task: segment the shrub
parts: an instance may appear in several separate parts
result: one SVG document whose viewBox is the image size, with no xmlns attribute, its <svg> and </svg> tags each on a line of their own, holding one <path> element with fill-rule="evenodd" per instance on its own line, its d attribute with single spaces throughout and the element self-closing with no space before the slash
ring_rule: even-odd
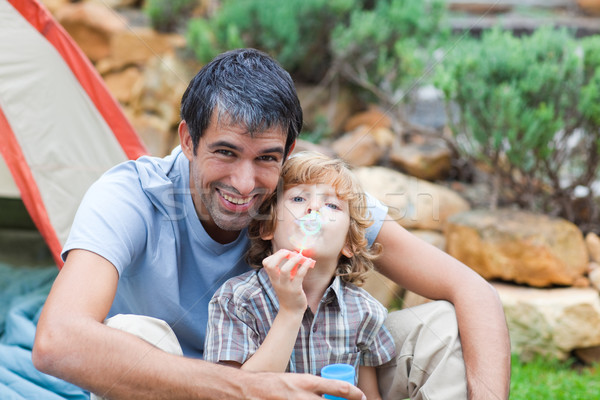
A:
<svg viewBox="0 0 600 400">
<path fill-rule="evenodd" d="M 426 80 L 426 70 L 432 59 L 432 50 L 439 46 L 450 35 L 443 18 L 446 10 L 444 2 L 439 0 L 428 1 L 414 0 L 382 0 L 375 3 L 374 9 L 359 9 L 352 12 L 348 23 L 340 23 L 332 33 L 331 48 L 334 58 L 343 76 L 366 91 L 375 100 L 391 111 L 397 110 L 399 104 L 407 100 L 406 94 Z M 405 119 L 400 114 L 399 119 Z"/>
<path fill-rule="evenodd" d="M 362 0 L 287 0 L 283 2 L 276 0 L 249 0 L 241 1 L 229 0 L 223 2 L 221 7 L 211 19 L 192 19 L 188 27 L 188 43 L 200 61 L 205 62 L 224 51 L 239 47 L 252 47 L 260 49 L 272 55 L 290 72 L 309 80 L 319 80 L 327 68 L 330 60 L 328 45 L 331 31 L 338 22 L 347 19 L 352 9 L 362 6 Z"/>
<path fill-rule="evenodd" d="M 163 32 L 174 32 L 182 21 L 186 20 L 188 15 L 189 15 L 197 4 L 198 0 L 146 0 L 144 7 L 145 13 L 149 16 L 152 27 L 157 30 Z"/>
<path fill-rule="evenodd" d="M 484 33 L 480 40 L 462 40 L 448 55 L 436 73 L 436 84 L 445 94 L 455 143 L 461 154 L 473 160 L 487 164 L 493 171 L 496 196 L 500 193 L 501 185 L 506 184 L 514 190 L 516 201 L 524 208 L 561 215 L 578 223 L 574 196 L 578 187 L 590 187 L 598 171 L 600 140 L 600 37 L 591 37 L 582 41 L 575 39 L 568 31 L 543 28 L 526 37 L 516 37 L 510 33 L 495 29 Z"/>
</svg>

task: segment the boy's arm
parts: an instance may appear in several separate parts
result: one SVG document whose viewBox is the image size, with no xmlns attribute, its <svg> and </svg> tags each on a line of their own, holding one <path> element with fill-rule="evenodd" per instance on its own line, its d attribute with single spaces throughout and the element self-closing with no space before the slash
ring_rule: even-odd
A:
<svg viewBox="0 0 600 400">
<path fill-rule="evenodd" d="M 381 400 L 381 396 L 378 387 L 376 371 L 376 368 L 371 366 L 365 366 L 361 365 L 359 368 L 358 382 L 357 385 L 360 390 L 364 393 L 368 400 Z"/>
<path fill-rule="evenodd" d="M 280 372 L 285 372 L 298 335 L 304 313 L 307 307 L 307 300 L 302 288 L 303 279 L 311 265 L 314 265 L 314 261 L 297 253 L 292 253 L 287 250 L 281 250 L 264 259 L 263 264 L 278 298 L 279 304 L 279 310 L 265 339 L 258 349 L 240 368 L 251 371 Z M 299 264 L 294 276 L 292 270 Z"/>
<path fill-rule="evenodd" d="M 362 398 L 362 392 L 346 383 L 335 382 L 304 374 L 252 374 L 199 360 L 171 355 L 130 334 L 106 326 L 102 323 L 112 303 L 118 280 L 116 269 L 105 259 L 91 252 L 73 249 L 53 286 L 45 305 L 38 325 L 33 352 L 33 364 L 42 371 L 66 380 L 88 390 L 115 399 L 214 399 L 218 398 L 239 399 L 249 398 L 272 399 L 281 399 L 283 394 L 288 399 L 321 399 L 320 395 L 324 393 L 358 400 Z"/>
<path fill-rule="evenodd" d="M 375 241 L 383 245 L 383 252 L 376 262 L 377 269 L 386 276 L 408 290 L 434 300 L 447 300 L 454 305 L 456 313 L 466 367 L 469 399 L 507 399 L 510 383 L 510 345 L 508 331 L 502 305 L 495 289 L 474 271 L 444 252 L 411 234 L 393 220 L 385 220 Z"/>
</svg>

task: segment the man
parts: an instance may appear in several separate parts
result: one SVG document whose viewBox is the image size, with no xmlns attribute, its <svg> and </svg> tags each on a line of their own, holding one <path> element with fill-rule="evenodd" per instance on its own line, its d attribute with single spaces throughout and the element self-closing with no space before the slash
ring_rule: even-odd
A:
<svg viewBox="0 0 600 400">
<path fill-rule="evenodd" d="M 153 398 L 186 399 L 207 398 L 248 399 L 316 399 L 324 393 L 355 400 L 362 399 L 362 393 L 350 385 L 303 374 L 250 373 L 201 361 L 209 299 L 222 282 L 249 269 L 243 259 L 249 242 L 245 230 L 263 200 L 275 190 L 282 164 L 291 151 L 302 126 L 302 113 L 291 77 L 272 58 L 250 48 L 221 54 L 199 72 L 183 95 L 179 131 L 181 146 L 165 159 L 145 157 L 116 166 L 91 187 L 80 206 L 63 253 L 65 263 L 50 293 L 39 322 L 33 354 L 35 367 L 101 395 L 117 399 Z M 386 208 L 375 204 L 372 209 L 374 224 L 369 233 L 384 249 L 376 268 L 403 287 L 440 302 L 391 314 L 387 322 L 395 337 L 399 355 L 394 364 L 380 370 L 380 385 L 385 398 L 466 398 L 465 367 L 470 399 L 508 398 L 510 357 L 508 336 L 503 313 L 495 291 L 483 279 L 459 262 L 410 234 L 393 221 L 384 219 Z M 186 358 L 172 355 L 131 334 L 102 323 L 115 314 L 138 314 L 166 321 L 170 326 L 153 343 L 160 347 L 161 340 L 173 330 Z M 456 320 L 463 348 L 458 340 Z"/>
</svg>

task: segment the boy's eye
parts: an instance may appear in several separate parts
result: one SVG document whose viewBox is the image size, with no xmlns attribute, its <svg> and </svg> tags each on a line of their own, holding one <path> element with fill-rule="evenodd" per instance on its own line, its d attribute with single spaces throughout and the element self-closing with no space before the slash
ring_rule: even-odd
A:
<svg viewBox="0 0 600 400">
<path fill-rule="evenodd" d="M 340 208 L 339 206 L 333 203 L 327 203 L 326 206 L 330 208 L 335 210 L 339 210 Z"/>
</svg>

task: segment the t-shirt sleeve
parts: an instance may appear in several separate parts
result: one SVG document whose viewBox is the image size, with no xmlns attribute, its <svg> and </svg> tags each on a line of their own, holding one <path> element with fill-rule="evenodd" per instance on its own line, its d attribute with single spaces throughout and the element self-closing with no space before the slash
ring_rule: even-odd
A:
<svg viewBox="0 0 600 400">
<path fill-rule="evenodd" d="M 257 350 L 260 345 L 260 340 L 255 328 L 254 317 L 243 308 L 235 304 L 229 292 L 227 283 L 214 295 L 209 304 L 209 311 L 208 324 L 204 350 L 204 360 L 215 363 L 222 361 L 234 361 L 242 364 L 250 358 Z"/>
<path fill-rule="evenodd" d="M 84 249 L 95 253 L 103 257 L 113 264 L 121 276 L 124 269 L 137 255 L 141 254 L 146 245 L 148 228 L 148 202 L 141 189 L 135 173 L 122 173 L 127 171 L 122 171 L 133 167 L 129 165 L 122 165 L 103 176 L 88 189 L 79 207 L 61 255 L 62 259 L 66 260 L 69 251 L 75 249 Z"/>
<path fill-rule="evenodd" d="M 371 218 L 373 224 L 367 228 L 366 233 L 366 237 L 368 241 L 369 246 L 372 246 L 375 241 L 378 234 L 387 215 L 388 207 L 381 202 L 373 196 L 366 192 L 367 208 L 369 210 Z"/>
<path fill-rule="evenodd" d="M 376 312 L 369 313 L 367 318 L 362 322 L 363 326 L 364 332 L 368 332 L 366 339 L 360 347 L 361 357 L 360 364 L 367 366 L 380 366 L 391 360 L 395 355 L 395 347 L 393 338 L 389 330 L 385 327 L 384 322 L 387 316 L 387 311 L 380 303 L 371 305 Z"/>
</svg>

